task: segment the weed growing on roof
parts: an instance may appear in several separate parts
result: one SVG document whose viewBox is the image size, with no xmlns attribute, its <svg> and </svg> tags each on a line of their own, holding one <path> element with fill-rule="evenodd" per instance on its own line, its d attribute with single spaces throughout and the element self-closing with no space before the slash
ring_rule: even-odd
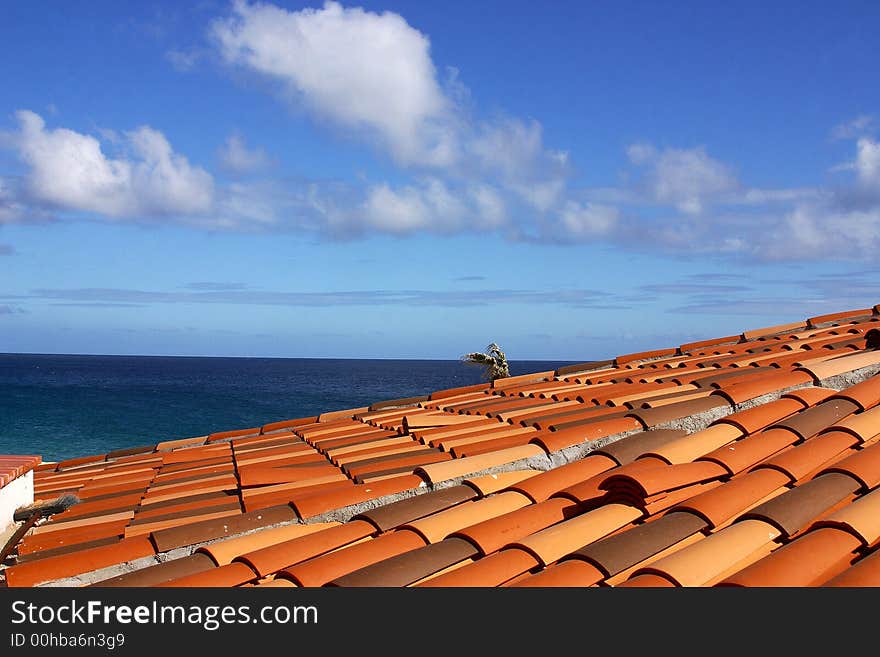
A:
<svg viewBox="0 0 880 657">
<path fill-rule="evenodd" d="M 472 352 L 460 357 L 464 362 L 468 364 L 483 366 L 485 369 L 484 374 L 484 378 L 489 381 L 493 381 L 500 378 L 504 378 L 509 376 L 509 366 L 505 354 L 497 344 L 493 342 L 487 346 L 485 352 Z"/>
</svg>

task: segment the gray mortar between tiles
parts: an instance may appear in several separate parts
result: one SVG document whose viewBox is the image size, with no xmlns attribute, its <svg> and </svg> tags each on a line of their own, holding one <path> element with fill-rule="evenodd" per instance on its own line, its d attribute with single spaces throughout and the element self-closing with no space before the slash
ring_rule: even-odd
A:
<svg viewBox="0 0 880 657">
<path fill-rule="evenodd" d="M 465 479 L 526 469 L 545 471 L 582 459 L 591 452 L 642 430 L 631 430 L 555 451 L 548 455 L 539 455 L 492 467 L 458 477 L 337 509 L 311 518 L 306 522 L 299 520 L 260 528 L 234 535 L 239 537 L 267 529 L 292 524 L 308 524 L 324 522 L 345 522 L 357 515 L 378 507 L 422 494 L 461 484 Z M 733 413 L 750 409 L 775 400 L 791 391 L 818 386 L 839 391 L 880 373 L 880 363 L 821 380 L 814 384 L 803 383 L 766 394 L 733 406 L 721 407 L 655 426 L 648 430 L 671 429 L 685 429 L 689 434 L 704 429 L 719 419 Z M 176 549 L 155 555 L 66 578 L 37 585 L 41 587 L 78 587 L 96 583 L 130 572 L 192 554 L 200 547 L 224 540 L 233 536 L 224 537 Z"/>
</svg>

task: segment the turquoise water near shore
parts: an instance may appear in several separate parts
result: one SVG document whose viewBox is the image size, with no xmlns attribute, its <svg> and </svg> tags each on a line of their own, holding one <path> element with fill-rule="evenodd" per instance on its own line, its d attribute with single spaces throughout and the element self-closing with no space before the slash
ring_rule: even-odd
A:
<svg viewBox="0 0 880 657">
<path fill-rule="evenodd" d="M 232 429 L 248 427 L 340 409 L 363 406 L 382 400 L 422 395 L 435 390 L 480 383 L 481 369 L 453 360 L 302 359 L 0 354 L 0 453 L 43 455 L 43 460 L 57 460 Z M 511 375 L 556 369 L 569 361 L 511 361 Z"/>
</svg>

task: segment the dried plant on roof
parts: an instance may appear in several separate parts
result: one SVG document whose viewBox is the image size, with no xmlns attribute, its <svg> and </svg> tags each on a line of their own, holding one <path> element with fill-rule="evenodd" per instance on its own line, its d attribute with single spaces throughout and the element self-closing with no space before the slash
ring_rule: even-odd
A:
<svg viewBox="0 0 880 657">
<path fill-rule="evenodd" d="M 465 363 L 484 367 L 484 378 L 489 381 L 493 381 L 500 378 L 504 378 L 509 376 L 509 366 L 505 354 L 497 344 L 493 342 L 487 346 L 485 352 L 472 352 L 460 357 Z"/>
</svg>

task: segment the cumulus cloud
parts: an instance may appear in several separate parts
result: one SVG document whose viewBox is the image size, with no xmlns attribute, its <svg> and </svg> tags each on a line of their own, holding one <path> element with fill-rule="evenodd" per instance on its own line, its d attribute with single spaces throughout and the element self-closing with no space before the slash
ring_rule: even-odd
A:
<svg viewBox="0 0 880 657">
<path fill-rule="evenodd" d="M 475 225 L 486 229 L 499 228 L 507 222 L 507 213 L 506 204 L 501 194 L 497 189 L 488 184 L 480 183 L 475 183 L 468 186 L 467 195 L 473 204 L 475 216 Z"/>
<path fill-rule="evenodd" d="M 477 122 L 462 108 L 471 96 L 454 68 L 442 83 L 430 54 L 430 39 L 394 12 L 375 13 L 357 7 L 345 8 L 333 1 L 318 9 L 289 10 L 269 4 L 252 4 L 242 1 L 234 3 L 231 15 L 213 22 L 210 33 L 223 59 L 229 64 L 275 81 L 291 102 L 309 109 L 318 121 L 341 126 L 360 136 L 367 134 L 400 165 L 407 168 L 430 169 L 446 178 L 491 186 L 541 212 L 556 210 L 562 203 L 568 173 L 567 154 L 544 146 L 540 122 L 504 116 Z M 392 230 L 421 223 L 426 215 L 411 191 L 392 205 L 397 216 L 387 219 Z M 479 192 L 480 215 L 498 223 L 506 211 L 500 199 Z M 390 205 L 393 200 L 385 189 L 371 190 L 370 195 Z"/>
<path fill-rule="evenodd" d="M 869 115 L 860 115 L 849 121 L 841 123 L 833 127 L 831 133 L 831 137 L 838 140 L 845 139 L 852 139 L 864 135 L 872 126 L 874 122 L 874 117 Z"/>
<path fill-rule="evenodd" d="M 207 226 L 233 230 L 279 228 L 283 226 L 282 217 L 289 213 L 292 222 L 297 215 L 305 192 L 299 186 L 288 186 L 273 180 L 243 182 L 239 181 L 228 183 L 218 191 L 214 210 L 211 215 L 197 217 L 192 220 Z"/>
<path fill-rule="evenodd" d="M 854 167 L 859 183 L 870 188 L 880 188 L 880 143 L 864 136 L 857 141 L 857 155 Z"/>
<path fill-rule="evenodd" d="M 374 187 L 369 191 L 364 207 L 366 224 L 377 229 L 393 233 L 405 233 L 431 227 L 431 220 L 437 213 L 438 208 L 443 208 L 448 211 L 452 209 L 452 214 L 446 216 L 446 222 L 454 223 L 460 218 L 462 211 L 461 203 L 452 196 L 441 182 L 435 180 L 420 188 L 408 186 L 396 191 L 384 183 Z"/>
<path fill-rule="evenodd" d="M 165 57 L 174 69 L 179 72 L 189 72 L 195 69 L 196 66 L 203 55 L 200 51 L 194 50 L 182 50 L 172 49 L 165 52 Z"/>
<path fill-rule="evenodd" d="M 136 159 L 131 164 L 131 187 L 139 213 L 164 215 L 173 214 L 195 214 L 210 211 L 213 195 L 213 178 L 202 168 L 192 167 L 184 156 L 174 153 L 163 133 L 148 127 L 142 127 L 128 134 Z"/>
<path fill-rule="evenodd" d="M 662 249 L 672 252 L 713 253 L 763 261 L 787 261 L 837 259 L 848 260 L 873 259 L 880 245 L 880 143 L 866 135 L 855 140 L 853 159 L 836 169 L 849 172 L 850 177 L 831 188 L 747 189 L 737 180 L 728 166 L 709 157 L 705 150 L 658 149 L 650 144 L 635 144 L 626 151 L 631 163 L 647 170 L 639 190 L 618 190 L 617 200 L 631 206 L 652 202 L 658 205 L 646 212 L 631 211 L 622 215 L 621 234 L 632 236 L 631 243 L 639 248 Z M 862 119 L 849 126 L 865 128 L 869 121 Z M 664 205 L 679 211 L 677 215 L 661 212 Z M 853 134 L 838 126 L 836 134 Z"/>
<path fill-rule="evenodd" d="M 826 193 L 819 189 L 809 188 L 792 188 L 790 189 L 749 189 L 731 200 L 735 203 L 745 205 L 762 205 L 784 203 L 790 203 L 800 201 L 820 199 Z"/>
<path fill-rule="evenodd" d="M 874 259 L 880 246 L 880 207 L 852 210 L 836 207 L 833 202 L 829 203 L 799 205 L 789 213 L 772 229 L 768 239 L 757 245 L 756 254 L 763 259 L 774 260 L 786 260 L 812 258 L 857 258 Z"/>
<path fill-rule="evenodd" d="M 559 223 L 564 237 L 575 239 L 585 239 L 604 236 L 610 233 L 616 227 L 620 214 L 618 209 L 608 206 L 588 203 L 584 204 L 572 201 L 568 201 L 561 213 Z"/>
<path fill-rule="evenodd" d="M 329 189 L 326 185 L 313 185 L 304 190 L 293 221 L 340 240 L 376 232 L 397 235 L 425 232 L 445 234 L 467 230 L 497 230 L 509 236 L 542 234 L 552 227 L 553 237 L 583 240 L 606 234 L 617 217 L 611 208 L 567 205 L 570 170 L 567 152 L 546 147 L 539 121 L 504 115 L 481 119 L 471 108 L 471 97 L 456 68 L 450 68 L 442 81 L 430 53 L 430 39 L 396 12 L 378 13 L 329 1 L 319 8 L 292 10 L 271 4 L 236 1 L 227 15 L 212 22 L 208 34 L 224 62 L 246 73 L 273 81 L 287 101 L 310 111 L 318 122 L 340 127 L 358 138 L 366 137 L 414 177 L 406 183 L 372 182 L 360 190 Z M 220 158 L 227 168 L 240 171 L 262 162 L 240 142 L 230 141 Z"/>
<path fill-rule="evenodd" d="M 396 189 L 384 183 L 371 187 L 361 209 L 352 215 L 353 221 L 363 220 L 355 228 L 361 229 L 368 228 L 398 235 L 422 231 L 444 234 L 469 230 L 483 230 L 497 228 L 504 223 L 504 205 L 497 191 L 488 185 L 482 184 L 451 187 L 440 178 L 430 177 L 415 185 L 406 185 Z"/>
<path fill-rule="evenodd" d="M 20 203 L 16 200 L 15 195 L 12 190 L 10 181 L 0 178 L 0 225 L 20 219 L 23 214 L 24 210 Z"/>
<path fill-rule="evenodd" d="M 657 158 L 658 154 L 657 150 L 652 144 L 646 143 L 635 143 L 627 147 L 626 151 L 629 158 L 632 163 L 639 166 L 648 164 Z"/>
<path fill-rule="evenodd" d="M 271 159 L 263 148 L 258 147 L 249 150 L 242 136 L 232 133 L 218 151 L 218 157 L 221 168 L 233 174 L 240 175 L 254 173 L 267 168 L 271 163 Z"/>
<path fill-rule="evenodd" d="M 543 145 L 542 125 L 536 120 L 525 121 L 510 117 L 505 117 L 492 122 L 485 122 L 475 129 L 471 138 L 466 141 L 466 148 L 472 162 L 476 162 L 477 168 L 482 175 L 495 178 L 506 188 L 516 193 L 536 210 L 547 211 L 557 204 L 564 190 L 567 175 L 568 153 L 548 149 Z"/>
<path fill-rule="evenodd" d="M 835 258 L 875 260 L 880 244 L 880 143 L 868 137 L 860 137 L 855 144 L 855 159 L 844 167 L 854 173 L 854 179 L 850 185 L 842 185 L 826 192 L 815 200 L 797 203 L 772 229 L 773 240 L 783 240 L 784 248 L 773 248 L 768 245 L 758 249 L 759 256 L 770 259 Z"/>
<path fill-rule="evenodd" d="M 740 185 L 735 175 L 729 166 L 709 156 L 703 146 L 686 150 L 670 148 L 659 150 L 649 144 L 634 144 L 628 148 L 628 156 L 634 165 L 648 168 L 645 184 L 655 200 L 660 203 L 672 205 L 682 212 L 693 215 L 701 214 L 709 203 L 739 189 Z"/>
<path fill-rule="evenodd" d="M 240 0 L 234 4 L 232 15 L 214 22 L 211 29 L 222 56 L 228 62 L 276 80 L 290 96 L 308 106 L 319 116 L 349 128 L 370 130 L 388 146 L 395 157 L 404 163 L 439 164 L 447 162 L 452 155 L 447 137 L 450 105 L 440 86 L 430 54 L 430 42 L 426 36 L 409 25 L 400 15 L 390 12 L 377 14 L 358 8 L 344 8 L 336 2 L 326 2 L 322 8 L 291 11 L 269 4 L 249 4 Z"/>
<path fill-rule="evenodd" d="M 631 144 L 626 150 L 629 166 L 617 187 L 571 189 L 574 166 L 565 150 L 548 147 L 540 121 L 508 115 L 481 116 L 455 68 L 439 76 L 428 37 L 395 12 L 379 13 L 329 2 L 319 8 L 295 10 L 240 0 L 209 28 L 213 47 L 230 67 L 271 81 L 286 100 L 309 111 L 318 122 L 346 130 L 357 139 L 365 136 L 399 167 L 394 181 L 349 182 L 250 177 L 271 165 L 267 152 L 233 133 L 217 152 L 217 167 L 233 175 L 216 183 L 210 174 L 175 150 L 164 134 L 147 125 L 128 132 L 102 130 L 93 135 L 51 127 L 35 112 L 18 112 L 18 130 L 0 135 L 0 146 L 15 149 L 26 168 L 20 176 L 0 178 L 0 224 L 34 218 L 98 216 L 118 220 L 166 220 L 213 229 L 297 231 L 341 240 L 379 234 L 492 232 L 510 239 L 557 243 L 604 241 L 653 252 L 731 255 L 762 259 L 838 257 L 872 257 L 880 243 L 880 144 L 869 135 L 873 118 L 864 115 L 832 129 L 835 138 L 857 140 L 851 161 L 845 165 L 847 182 L 836 189 L 761 189 L 744 186 L 732 166 L 711 155 L 708 148 L 660 147 L 648 141 Z M 190 65 L 186 55 L 204 52 L 192 49 L 168 56 L 184 70 Z"/>
<path fill-rule="evenodd" d="M 185 157 L 175 152 L 163 134 L 152 128 L 143 126 L 126 134 L 128 157 L 111 158 L 104 153 L 99 139 L 64 128 L 47 129 L 44 120 L 34 112 L 23 110 L 16 113 L 20 128 L 14 135 L 14 143 L 20 159 L 29 167 L 23 183 L 29 200 L 60 210 L 91 212 L 114 218 L 158 217 L 204 213 L 211 208 L 214 194 L 212 177 L 205 170 L 191 165 Z M 0 208 L 6 207 L 0 195 Z"/>
</svg>

